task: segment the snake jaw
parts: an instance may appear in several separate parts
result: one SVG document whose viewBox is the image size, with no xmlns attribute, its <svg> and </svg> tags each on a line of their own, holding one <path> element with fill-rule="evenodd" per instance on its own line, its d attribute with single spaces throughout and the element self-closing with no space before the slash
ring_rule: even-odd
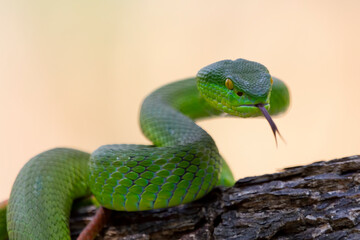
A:
<svg viewBox="0 0 360 240">
<path fill-rule="evenodd" d="M 277 137 L 276 133 L 277 134 L 284 140 L 279 131 L 275 123 L 272 119 L 270 115 L 264 106 L 266 105 L 262 104 L 256 104 L 255 106 L 260 110 L 268 122 L 271 127 L 273 133 L 275 138 L 276 144 L 276 146 L 278 146 Z"/>
</svg>

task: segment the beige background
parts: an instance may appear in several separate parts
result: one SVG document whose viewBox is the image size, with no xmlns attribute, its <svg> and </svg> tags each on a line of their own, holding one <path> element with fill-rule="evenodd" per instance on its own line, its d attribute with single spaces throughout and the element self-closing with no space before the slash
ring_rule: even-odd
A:
<svg viewBox="0 0 360 240">
<path fill-rule="evenodd" d="M 142 135 L 138 126 L 139 107 L 145 96 L 161 85 L 193 75 L 203 66 L 222 59 L 244 58 L 260 62 L 267 66 L 272 74 L 285 80 L 291 89 L 292 103 L 290 111 L 283 117 L 275 120 L 287 143 L 280 142 L 278 149 L 265 119 L 216 119 L 199 122 L 214 138 L 220 150 L 234 170 L 236 178 L 273 172 L 286 167 L 360 153 L 360 111 L 359 107 L 360 67 L 360 1 L 211 1 L 207 0 L 197 1 L 52 1 L 0 0 L 0 199 L 7 198 L 12 184 L 21 167 L 33 156 L 47 149 L 59 146 L 71 147 L 91 152 L 101 145 L 111 143 L 150 143 Z"/>
</svg>

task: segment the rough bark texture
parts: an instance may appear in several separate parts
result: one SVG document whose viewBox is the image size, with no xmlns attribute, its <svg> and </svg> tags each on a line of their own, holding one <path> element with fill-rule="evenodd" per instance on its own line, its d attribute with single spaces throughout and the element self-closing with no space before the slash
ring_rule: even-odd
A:
<svg viewBox="0 0 360 240">
<path fill-rule="evenodd" d="M 318 162 L 308 165 L 288 168 L 278 173 L 240 179 L 233 188 L 216 188 L 212 192 L 202 199 L 193 203 L 167 209 L 156 210 L 145 212 L 112 212 L 109 222 L 97 239 L 142 239 L 184 239 L 296 239 L 360 239 L 360 155 L 339 159 Z M 96 208 L 91 206 L 81 208 L 74 212 L 71 221 L 71 227 L 74 239 L 94 214 Z"/>
</svg>

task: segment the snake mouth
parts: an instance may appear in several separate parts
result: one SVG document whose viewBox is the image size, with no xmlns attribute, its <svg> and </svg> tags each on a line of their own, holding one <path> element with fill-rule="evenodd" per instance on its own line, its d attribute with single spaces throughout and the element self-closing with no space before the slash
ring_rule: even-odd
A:
<svg viewBox="0 0 360 240">
<path fill-rule="evenodd" d="M 254 106 L 258 108 L 262 113 L 268 122 L 271 127 L 273 133 L 275 138 L 276 144 L 277 145 L 278 145 L 277 140 L 277 134 L 283 139 L 275 123 L 272 119 L 270 115 L 267 110 L 266 111 L 265 105 L 269 105 L 267 104 L 256 104 L 252 106 Z"/>
<path fill-rule="evenodd" d="M 242 104 L 238 106 L 241 107 L 255 107 L 259 108 L 259 106 L 260 106 L 264 107 L 270 105 L 268 103 L 262 104 L 263 103 L 259 104 Z"/>
</svg>

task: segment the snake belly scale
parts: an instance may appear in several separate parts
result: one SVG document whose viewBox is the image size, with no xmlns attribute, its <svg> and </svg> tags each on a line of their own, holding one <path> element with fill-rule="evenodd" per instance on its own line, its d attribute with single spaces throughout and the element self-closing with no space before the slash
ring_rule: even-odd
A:
<svg viewBox="0 0 360 240">
<path fill-rule="evenodd" d="M 262 115 L 261 108 L 273 115 L 285 111 L 289 104 L 289 94 L 284 82 L 272 77 L 262 64 L 241 59 L 217 62 L 201 69 L 196 77 L 176 82 L 165 86 L 152 93 L 145 99 L 140 112 L 140 124 L 144 135 L 153 142 L 153 146 L 116 144 L 102 146 L 91 154 L 72 149 L 61 148 L 49 150 L 34 157 L 23 167 L 14 184 L 7 208 L 7 232 L 10 239 L 70 239 L 69 224 L 69 216 L 73 199 L 93 194 L 102 206 L 109 209 L 121 211 L 141 211 L 175 206 L 193 201 L 204 196 L 216 185 L 231 186 L 234 182 L 232 174 L 226 163 L 220 155 L 215 143 L 209 134 L 196 124 L 193 120 L 219 115 L 225 113 L 242 117 L 254 117 Z M 274 102 L 270 98 L 273 90 Z"/>
</svg>

